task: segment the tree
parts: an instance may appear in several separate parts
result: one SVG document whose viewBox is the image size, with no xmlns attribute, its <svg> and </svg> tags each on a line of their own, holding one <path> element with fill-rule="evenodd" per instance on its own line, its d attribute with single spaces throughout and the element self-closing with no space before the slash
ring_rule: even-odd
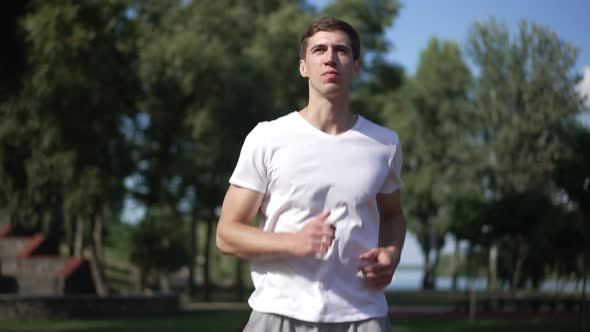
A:
<svg viewBox="0 0 590 332">
<path fill-rule="evenodd" d="M 493 19 L 488 22 L 475 23 L 470 30 L 468 49 L 472 59 L 479 70 L 474 93 L 477 105 L 479 135 L 476 142 L 480 148 L 484 149 L 481 168 L 487 189 L 494 198 L 508 192 L 520 192 L 547 188 L 545 179 L 551 174 L 555 166 L 555 161 L 561 152 L 558 132 L 564 122 L 570 120 L 581 111 L 580 98 L 574 89 L 580 77 L 573 70 L 578 51 L 574 46 L 560 39 L 555 33 L 544 27 L 522 21 L 517 36 L 511 38 L 507 27 Z"/>
<path fill-rule="evenodd" d="M 488 247 L 493 243 L 497 243 L 502 250 L 502 255 L 499 255 L 498 266 L 499 277 L 512 288 L 524 288 L 528 282 L 536 290 L 546 275 L 546 267 L 551 266 L 554 255 L 556 242 L 552 241 L 551 231 L 556 229 L 556 221 L 559 226 L 565 221 L 559 208 L 555 206 L 548 195 L 542 192 L 533 191 L 529 192 L 506 194 L 500 199 L 489 203 L 482 216 L 482 220 L 487 232 L 484 246 Z"/>
<path fill-rule="evenodd" d="M 140 268 L 140 282 L 142 291 L 146 289 L 150 279 L 158 278 L 160 288 L 165 291 L 169 291 L 169 285 L 167 281 L 167 273 L 174 271 L 185 265 L 188 257 L 186 249 L 184 231 L 181 223 L 180 225 L 170 208 L 154 208 L 148 212 L 146 218 L 134 229 L 131 239 L 133 247 L 130 257 L 131 262 Z"/>
<path fill-rule="evenodd" d="M 474 149 L 479 150 L 479 158 L 472 160 L 482 184 L 481 191 L 490 202 L 501 202 L 524 193 L 550 193 L 552 189 L 551 176 L 555 168 L 556 162 L 563 150 L 560 135 L 564 125 L 571 121 L 581 110 L 581 101 L 575 89 L 579 77 L 573 69 L 577 55 L 577 49 L 572 45 L 560 39 L 555 33 L 544 27 L 522 21 L 516 36 L 511 37 L 507 27 L 493 19 L 487 22 L 478 22 L 471 27 L 468 51 L 479 72 L 473 92 L 476 116 L 474 123 L 477 130 L 471 141 Z M 514 262 L 525 261 L 526 243 L 518 242 L 512 252 Z M 498 252 L 500 243 L 492 242 L 490 246 L 490 252 Z M 492 261 L 490 270 L 495 270 L 496 263 Z M 503 252 L 500 256 L 506 257 Z"/>
<path fill-rule="evenodd" d="M 583 279 L 582 294 L 585 299 L 589 261 L 590 252 L 590 158 L 587 152 L 590 148 L 590 130 L 574 122 L 569 125 L 564 133 L 564 148 L 566 152 L 557 162 L 553 177 L 557 186 L 565 191 L 567 198 L 566 202 L 573 205 L 572 214 L 567 220 L 567 224 L 560 227 L 560 232 L 555 233 L 560 240 L 560 258 L 568 258 L 565 262 L 557 260 L 557 270 L 564 274 L 574 272 Z M 582 241 L 574 241 L 569 237 L 574 233 Z"/>
<path fill-rule="evenodd" d="M 299 75 L 297 68 L 300 35 L 311 21 L 310 9 L 303 2 L 261 1 L 232 1 L 173 3 L 145 1 L 138 4 L 136 11 L 141 36 L 139 41 L 140 75 L 144 84 L 144 94 L 138 104 L 147 124 L 141 135 L 142 144 L 136 196 L 149 207 L 159 202 L 178 210 L 178 218 L 185 213 L 179 209 L 182 202 L 188 202 L 191 210 L 193 229 L 199 219 L 206 221 L 204 280 L 204 296 L 208 296 L 212 287 L 209 276 L 209 260 L 212 236 L 223 194 L 227 187 L 227 181 L 237 159 L 244 137 L 258 122 L 275 118 L 303 106 L 306 101 L 307 83 Z M 374 12 L 373 16 L 356 18 L 355 22 L 367 25 L 368 39 L 377 38 L 396 12 L 376 10 L 392 5 L 394 1 L 378 1 L 369 5 L 354 1 L 339 10 L 346 8 Z M 236 287 L 240 289 L 238 277 Z M 239 271 L 240 261 L 236 259 Z"/>
<path fill-rule="evenodd" d="M 238 151 L 241 138 L 262 116 L 263 112 L 269 108 L 261 102 L 265 90 L 250 92 L 252 81 L 260 80 L 253 61 L 246 61 L 248 49 L 252 41 L 244 36 L 255 36 L 256 11 L 275 8 L 270 2 L 259 2 L 253 7 L 246 3 L 213 2 L 193 2 L 186 5 L 146 1 L 136 7 L 140 33 L 140 63 L 139 70 L 144 86 L 144 93 L 138 104 L 147 123 L 142 133 L 138 176 L 140 180 L 134 195 L 149 208 L 156 206 L 166 206 L 174 211 L 177 221 L 181 221 L 187 210 L 180 207 L 182 202 L 188 203 L 192 226 L 191 239 L 197 239 L 196 224 L 201 217 L 207 221 L 204 275 L 204 293 L 207 298 L 212 286 L 209 277 L 209 251 L 212 231 L 217 218 L 216 211 L 222 199 L 222 190 Z M 194 241 L 189 265 L 193 266 L 197 253 Z"/>
<path fill-rule="evenodd" d="M 444 244 L 447 226 L 443 217 L 444 208 L 450 196 L 461 184 L 461 163 L 465 160 L 464 147 L 469 116 L 468 111 L 468 91 L 471 80 L 469 69 L 464 63 L 458 45 L 451 42 L 442 42 L 433 38 L 422 53 L 416 75 L 400 92 L 393 104 L 397 109 L 392 110 L 391 126 L 399 128 L 406 158 L 405 163 L 406 200 L 404 205 L 410 217 L 410 229 L 416 233 L 425 259 L 423 285 L 424 289 L 434 289 L 435 275 L 440 250 Z"/>
<path fill-rule="evenodd" d="M 6 4 L 1 14 L 2 36 L 6 50 L 0 56 L 0 77 L 2 77 L 0 84 L 0 94 L 2 101 L 10 97 L 19 91 L 22 86 L 23 76 L 25 72 L 26 64 L 24 32 L 19 22 L 26 13 L 27 9 L 30 5 L 30 0 L 24 1 L 13 1 Z"/>
<path fill-rule="evenodd" d="M 449 233 L 453 234 L 455 242 L 455 250 L 452 271 L 452 289 L 457 290 L 459 267 L 459 241 L 466 240 L 469 244 L 468 252 L 466 256 L 468 261 L 466 262 L 469 270 L 477 264 L 469 260 L 474 256 L 473 253 L 475 246 L 490 242 L 486 238 L 488 234 L 483 231 L 488 229 L 484 222 L 483 215 L 487 208 L 487 203 L 484 197 L 478 196 L 476 192 L 469 193 L 466 191 L 460 191 L 451 196 L 444 214 L 448 221 L 449 228 L 448 229 Z"/>
<path fill-rule="evenodd" d="M 32 229 L 41 230 L 43 223 L 48 224 L 50 234 L 72 234 L 74 230 L 83 236 L 83 223 L 88 223 L 91 230 L 90 247 L 92 272 L 100 295 L 109 293 L 102 270 L 102 239 L 105 209 L 119 204 L 113 202 L 122 197 L 122 180 L 130 167 L 125 136 L 121 130 L 121 121 L 133 111 L 132 103 L 136 81 L 131 67 L 133 52 L 125 40 L 131 34 L 124 1 L 111 1 L 107 3 L 96 1 L 81 2 L 67 1 L 58 3 L 50 2 L 34 2 L 21 22 L 25 39 L 27 71 L 23 76 L 22 86 L 15 95 L 2 105 L 3 130 L 1 142 L 2 151 L 14 154 L 3 158 L 3 177 L 9 185 L 5 194 L 14 224 L 24 224 L 33 220 Z M 15 146 L 14 141 L 24 144 Z M 79 221 L 74 228 L 74 220 Z"/>
</svg>

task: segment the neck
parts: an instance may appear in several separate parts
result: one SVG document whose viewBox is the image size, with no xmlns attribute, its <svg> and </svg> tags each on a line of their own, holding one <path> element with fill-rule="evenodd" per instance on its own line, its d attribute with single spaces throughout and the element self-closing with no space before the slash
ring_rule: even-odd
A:
<svg viewBox="0 0 590 332">
<path fill-rule="evenodd" d="M 318 129 L 332 135 L 337 135 L 348 130 L 353 126 L 357 119 L 357 115 L 353 114 L 349 112 L 349 97 L 347 92 L 345 95 L 340 95 L 336 98 L 326 98 L 315 91 L 310 89 L 308 104 L 305 108 L 300 111 L 301 116 Z"/>
</svg>

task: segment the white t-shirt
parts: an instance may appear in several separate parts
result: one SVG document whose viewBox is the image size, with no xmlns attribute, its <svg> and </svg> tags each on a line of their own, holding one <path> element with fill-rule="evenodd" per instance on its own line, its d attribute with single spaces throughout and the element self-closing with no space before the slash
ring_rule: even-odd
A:
<svg viewBox="0 0 590 332">
<path fill-rule="evenodd" d="M 242 187 L 264 193 L 261 209 L 260 227 L 267 232 L 296 232 L 305 225 L 305 221 L 325 211 L 331 210 L 328 220 L 335 225 L 335 238 L 326 255 L 300 257 L 280 255 L 255 259 L 251 261 L 252 277 L 255 289 L 249 300 L 250 305 L 255 311 L 279 314 L 304 321 L 317 322 L 344 322 L 386 316 L 387 305 L 383 292 L 366 287 L 358 271 L 361 262 L 359 257 L 363 252 L 378 246 L 379 230 L 379 216 L 376 200 L 377 193 L 390 193 L 404 186 L 401 177 L 402 153 L 397 134 L 393 131 L 375 124 L 361 116 L 350 130 L 335 136 L 324 133 L 311 125 L 296 111 L 272 121 L 259 123 L 246 138 L 230 183 Z"/>
</svg>

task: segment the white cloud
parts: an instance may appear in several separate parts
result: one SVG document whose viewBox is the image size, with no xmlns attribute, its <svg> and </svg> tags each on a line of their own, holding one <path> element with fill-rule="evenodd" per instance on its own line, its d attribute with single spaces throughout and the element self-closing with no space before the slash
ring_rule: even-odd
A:
<svg viewBox="0 0 590 332">
<path fill-rule="evenodd" d="M 583 72 L 583 78 L 577 87 L 578 91 L 583 98 L 584 98 L 586 107 L 590 109 L 590 66 L 585 66 Z"/>
<path fill-rule="evenodd" d="M 585 108 L 586 106 L 586 111 L 582 113 L 578 116 L 578 120 L 583 124 L 588 127 L 590 127 L 590 66 L 586 66 L 583 70 L 583 77 L 581 81 L 577 87 L 578 92 L 584 100 Z"/>
</svg>

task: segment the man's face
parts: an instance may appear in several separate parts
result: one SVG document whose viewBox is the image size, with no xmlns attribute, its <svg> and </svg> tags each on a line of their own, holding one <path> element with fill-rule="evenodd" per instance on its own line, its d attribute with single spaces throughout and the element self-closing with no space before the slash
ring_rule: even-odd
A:
<svg viewBox="0 0 590 332">
<path fill-rule="evenodd" d="M 353 60 L 353 55 L 350 40 L 345 32 L 339 31 L 320 31 L 308 39 L 305 55 L 305 59 L 300 59 L 300 72 L 302 76 L 309 78 L 310 88 L 315 90 L 325 97 L 331 97 L 343 91 L 348 91 L 352 79 L 358 74 L 359 68 L 359 60 Z"/>
</svg>

